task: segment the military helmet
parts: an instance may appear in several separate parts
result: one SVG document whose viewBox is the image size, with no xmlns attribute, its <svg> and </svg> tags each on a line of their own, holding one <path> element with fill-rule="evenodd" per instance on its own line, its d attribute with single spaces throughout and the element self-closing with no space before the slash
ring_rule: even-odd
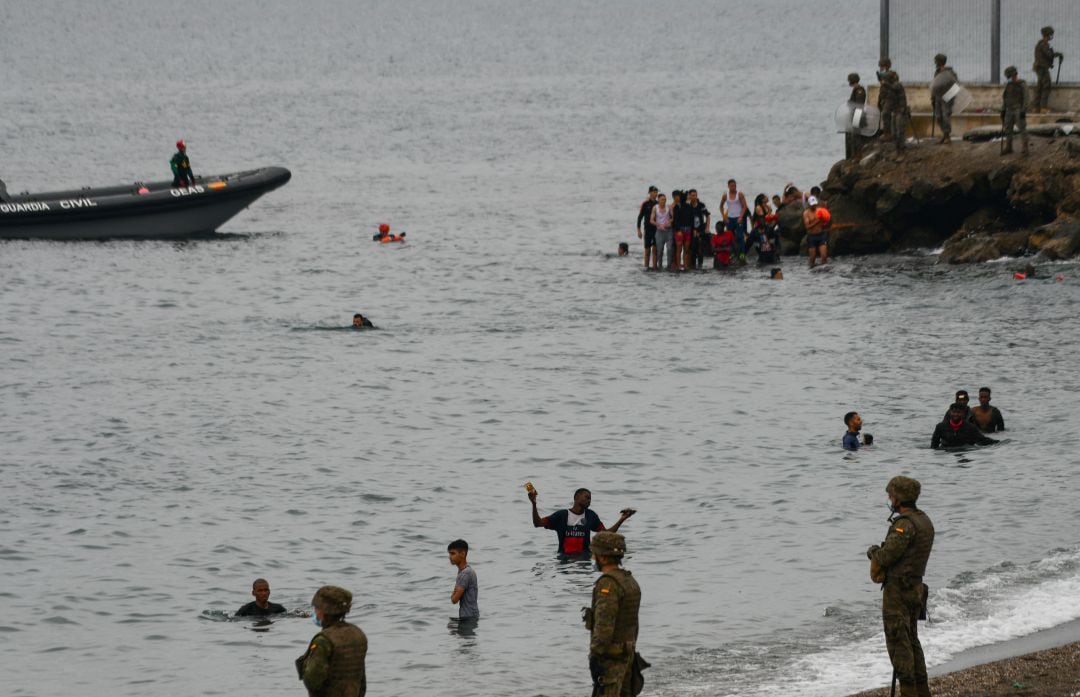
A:
<svg viewBox="0 0 1080 697">
<path fill-rule="evenodd" d="M 883 78 L 883 82 L 890 82 L 888 83 L 898 82 L 898 75 L 896 71 L 890 69 L 886 73 Z"/>
<path fill-rule="evenodd" d="M 878 65 L 887 69 L 891 69 L 892 65 L 891 59 L 887 57 L 882 57 L 879 61 Z"/>
<path fill-rule="evenodd" d="M 1046 26 L 1041 29 L 1041 34 L 1044 36 L 1054 36 L 1054 30 L 1052 26 Z"/>
<path fill-rule="evenodd" d="M 326 585 L 318 589 L 312 599 L 312 605 L 327 614 L 333 616 L 343 616 L 351 610 L 352 593 L 344 588 L 330 585 Z"/>
<path fill-rule="evenodd" d="M 904 476 L 895 476 L 887 483 L 886 492 L 893 495 L 901 503 L 914 504 L 917 500 L 921 492 L 921 484 L 916 480 L 912 478 Z"/>
<path fill-rule="evenodd" d="M 859 82 L 860 78 L 859 74 L 854 72 L 847 75 L 848 84 L 851 85 Z"/>
<path fill-rule="evenodd" d="M 626 550 L 625 539 L 622 534 L 605 531 L 602 531 L 595 534 L 592 539 L 591 545 L 592 551 L 598 555 L 604 556 L 621 557 L 625 555 Z"/>
<path fill-rule="evenodd" d="M 947 61 L 947 55 L 939 53 L 934 56 L 934 61 L 936 65 L 940 66 L 944 66 Z"/>
<path fill-rule="evenodd" d="M 1014 66 L 1008 66 L 1004 71 L 1004 75 L 1008 78 L 1012 78 L 1018 74 L 1017 68 Z"/>
</svg>

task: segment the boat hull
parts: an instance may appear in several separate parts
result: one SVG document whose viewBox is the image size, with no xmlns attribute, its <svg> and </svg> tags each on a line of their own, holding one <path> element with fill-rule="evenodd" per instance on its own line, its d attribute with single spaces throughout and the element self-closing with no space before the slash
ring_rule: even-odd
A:
<svg viewBox="0 0 1080 697">
<path fill-rule="evenodd" d="M 268 167 L 232 174 L 198 178 L 192 187 L 176 188 L 168 181 L 107 188 L 74 190 L 10 196 L 0 203 L 0 239 L 93 240 L 124 238 L 181 238 L 211 233 L 264 194 L 287 183 L 291 177 L 289 170 L 278 167 Z"/>
</svg>

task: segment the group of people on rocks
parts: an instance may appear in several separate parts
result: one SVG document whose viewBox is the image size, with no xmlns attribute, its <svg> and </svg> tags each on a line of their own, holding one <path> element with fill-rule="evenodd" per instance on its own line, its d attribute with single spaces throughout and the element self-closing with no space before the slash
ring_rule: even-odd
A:
<svg viewBox="0 0 1080 697">
<path fill-rule="evenodd" d="M 986 436 L 986 433 L 1004 432 L 1005 428 L 1003 417 L 999 409 L 991 405 L 991 388 L 982 386 L 978 392 L 978 406 L 969 407 L 969 393 L 965 390 L 958 390 L 955 394 L 954 401 L 947 410 L 943 418 L 936 426 L 931 439 L 931 448 L 935 449 L 979 445 L 992 445 L 999 442 Z M 843 418 L 847 430 L 842 439 L 843 449 L 857 452 L 861 447 L 872 445 L 873 439 L 872 434 L 861 434 L 862 420 L 858 412 L 852 411 L 845 414 Z"/>
<path fill-rule="evenodd" d="M 810 266 L 814 266 L 818 257 L 824 265 L 828 260 L 828 233 L 831 226 L 831 214 L 819 199 L 822 191 L 816 185 L 806 195 L 791 183 L 785 184 L 783 196 L 758 193 L 751 206 L 733 178 L 721 198 L 719 218 L 711 230 L 712 214 L 695 189 L 672 191 L 671 200 L 655 186 L 649 186 L 647 198 L 640 204 L 637 217 L 637 234 L 644 244 L 644 266 L 646 270 L 686 271 L 703 268 L 706 256 L 711 257 L 713 269 L 723 270 L 747 263 L 747 253 L 756 252 L 758 265 L 771 265 L 780 263 L 782 251 L 778 211 L 786 205 L 801 205 Z M 782 271 L 778 267 L 771 269 L 771 279 L 783 279 Z M 619 256 L 625 256 L 628 250 L 626 243 L 619 243 Z"/>
<path fill-rule="evenodd" d="M 703 268 L 705 257 L 711 257 L 713 269 L 728 269 L 734 264 L 746 265 L 748 251 L 756 251 L 758 264 L 779 264 L 781 253 L 779 223 L 772 203 L 765 193 L 758 194 L 750 206 L 744 193 L 738 190 L 736 179 L 730 179 L 722 196 L 717 221 L 712 225 L 712 214 L 695 189 L 671 191 L 671 200 L 655 186 L 649 186 L 647 198 L 640 204 L 637 219 L 637 234 L 644 244 L 644 266 L 648 270 L 684 271 Z"/>
<path fill-rule="evenodd" d="M 877 75 L 880 84 L 877 104 L 881 117 L 881 141 L 894 143 L 898 158 L 902 156 L 906 144 L 905 129 L 911 118 L 906 92 L 888 56 L 879 60 Z M 1022 154 L 1029 152 L 1026 118 L 1029 105 L 1026 92 L 1026 82 L 1020 78 L 1017 66 L 1008 66 L 1003 70 L 1006 81 L 1002 96 L 1001 114 L 1003 146 L 1001 155 L 1012 154 L 1014 133 L 1020 133 L 1022 140 Z M 934 56 L 934 71 L 930 84 L 933 121 L 940 127 L 941 133 L 938 143 L 948 145 L 951 141 L 951 119 L 958 78 L 955 70 L 949 64 L 946 54 L 939 53 Z M 1046 26 L 1041 29 L 1041 38 L 1035 47 L 1033 70 L 1038 78 L 1032 108 L 1036 114 L 1048 111 L 1052 86 L 1050 75 L 1055 59 L 1060 63 L 1063 59 L 1063 54 L 1052 49 L 1050 43 L 1054 36 L 1053 26 Z M 850 73 L 847 80 L 852 89 L 849 101 L 855 108 L 866 103 L 867 96 L 857 73 Z M 862 151 L 867 139 L 856 130 L 850 130 L 847 141 L 847 157 L 856 159 L 862 156 Z"/>
</svg>

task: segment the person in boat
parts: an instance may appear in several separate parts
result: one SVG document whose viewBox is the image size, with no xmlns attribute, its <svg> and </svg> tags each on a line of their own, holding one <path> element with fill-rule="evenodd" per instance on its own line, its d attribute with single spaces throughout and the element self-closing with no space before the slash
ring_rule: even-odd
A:
<svg viewBox="0 0 1080 697">
<path fill-rule="evenodd" d="M 186 152 L 186 145 L 185 141 L 181 139 L 176 142 L 177 151 L 173 156 L 170 161 L 171 168 L 174 176 L 173 183 L 173 187 L 191 187 L 194 183 L 194 178 L 189 159 Z"/>
<path fill-rule="evenodd" d="M 0 179 L 0 202 L 5 202 L 8 200 L 8 196 L 5 183 Z"/>
<path fill-rule="evenodd" d="M 375 327 L 371 321 L 360 313 L 356 313 L 353 317 L 352 326 L 357 329 L 371 328 L 374 329 Z"/>
<path fill-rule="evenodd" d="M 999 442 L 986 436 L 967 418 L 967 408 L 965 404 L 956 403 L 951 406 L 947 418 L 937 425 L 932 436 L 931 448 L 936 449 L 943 447 L 952 447 L 970 445 L 992 445 Z"/>
</svg>

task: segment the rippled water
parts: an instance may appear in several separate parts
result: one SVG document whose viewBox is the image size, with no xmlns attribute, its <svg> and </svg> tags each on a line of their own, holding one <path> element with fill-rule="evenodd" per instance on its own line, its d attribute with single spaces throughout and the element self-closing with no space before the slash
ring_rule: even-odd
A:
<svg viewBox="0 0 1080 697">
<path fill-rule="evenodd" d="M 532 528 L 522 482 L 535 481 L 545 514 L 569 504 L 573 489 L 586 485 L 607 524 L 627 505 L 640 511 L 624 527 L 644 594 L 641 650 L 652 662 L 648 694 L 833 695 L 886 682 L 889 674 L 863 550 L 885 534 L 884 482 L 895 473 L 919 476 L 939 537 L 927 580 L 936 591 L 924 643 L 933 664 L 967 647 L 1080 617 L 1080 571 L 1072 479 L 1076 456 L 1078 265 L 1045 266 L 1066 280 L 1013 282 L 1007 262 L 968 268 L 938 267 L 933 256 L 846 258 L 815 274 L 790 258 L 780 284 L 753 267 L 736 274 L 644 274 L 634 258 L 610 259 L 617 242 L 632 239 L 634 213 L 647 185 L 697 186 L 710 204 L 729 175 L 753 192 L 820 180 L 843 146 L 828 124 L 849 69 L 874 67 L 877 8 L 779 2 L 737 6 L 461 2 L 451 6 L 419 1 L 384 4 L 191 3 L 151 9 L 132 2 L 19 4 L 4 30 L 15 79 L 7 84 L 2 175 L 12 191 L 159 177 L 175 137 L 186 137 L 196 171 L 222 172 L 271 163 L 290 167 L 295 179 L 226 226 L 227 237 L 188 243 L 0 244 L 0 639 L 9 694 L 298 694 L 292 663 L 315 630 L 306 618 L 286 617 L 268 627 L 220 620 L 248 600 L 251 579 L 268 576 L 275 601 L 301 609 L 324 582 L 355 591 L 354 620 L 368 632 L 371 694 L 584 694 L 586 637 L 578 616 L 595 574 L 585 565 L 557 561 L 554 534 Z M 963 454 L 929 451 L 929 436 L 954 391 L 989 384 L 1010 428 L 1003 446 Z M 469 539 L 483 618 L 474 635 L 454 631 L 447 541 Z M 879 446 L 851 457 L 839 450 L 843 412 L 857 408 Z M 410 233 L 405 246 L 372 245 L 373 226 L 384 220 Z M 379 331 L 344 331 L 354 310 L 370 315 Z M 658 38 L 673 27 L 701 36 L 683 46 Z"/>
</svg>

